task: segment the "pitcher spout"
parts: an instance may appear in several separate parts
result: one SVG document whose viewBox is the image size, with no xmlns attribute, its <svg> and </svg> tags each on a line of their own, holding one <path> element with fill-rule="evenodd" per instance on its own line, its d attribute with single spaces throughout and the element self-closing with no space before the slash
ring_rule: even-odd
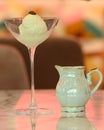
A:
<svg viewBox="0 0 104 130">
<path fill-rule="evenodd" d="M 63 68 L 61 66 L 57 65 L 55 65 L 56 70 L 57 70 L 60 74 Z"/>
</svg>

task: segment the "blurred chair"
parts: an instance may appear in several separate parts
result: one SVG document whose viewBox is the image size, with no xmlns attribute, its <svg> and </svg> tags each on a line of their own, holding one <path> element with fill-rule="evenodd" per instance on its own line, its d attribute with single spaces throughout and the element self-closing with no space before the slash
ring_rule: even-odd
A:
<svg viewBox="0 0 104 130">
<path fill-rule="evenodd" d="M 26 47 L 21 44 L 17 41 L 12 39 L 8 40 L 4 39 L 0 39 L 0 89 L 5 89 L 3 90 L 12 89 L 24 89 L 29 88 L 29 82 L 30 84 L 29 77 L 29 65 L 30 67 L 29 58 L 28 52 L 26 48 Z"/>
<path fill-rule="evenodd" d="M 63 38 L 55 38 L 51 39 L 51 38 L 41 44 L 36 48 L 35 59 L 35 65 L 34 63 L 35 69 L 35 88 L 38 89 L 50 89 L 55 88 L 58 81 L 59 77 L 58 73 L 54 66 L 56 65 L 65 66 L 79 66 L 84 65 L 83 58 L 83 54 L 80 45 L 75 41 Z"/>
</svg>

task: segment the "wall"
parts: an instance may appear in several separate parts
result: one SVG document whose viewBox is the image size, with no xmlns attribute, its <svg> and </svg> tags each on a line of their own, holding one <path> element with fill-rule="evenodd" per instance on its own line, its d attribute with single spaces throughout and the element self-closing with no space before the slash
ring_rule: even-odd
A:
<svg viewBox="0 0 104 130">
<path fill-rule="evenodd" d="M 3 22 L 4 18 L 9 17 L 20 17 L 25 15 L 28 11 L 33 10 L 43 16 L 54 16 L 59 18 L 59 23 L 57 27 L 54 32 L 54 35 L 59 37 L 66 36 L 70 37 L 70 33 L 69 32 L 71 29 L 69 25 L 80 21 L 81 20 L 87 20 L 94 24 L 96 26 L 103 32 L 104 24 L 103 22 L 104 18 L 104 0 L 92 0 L 88 2 L 87 2 L 83 0 L 36 0 L 1 0 L 0 3 L 0 19 L 1 23 Z M 92 69 L 93 67 L 97 67 L 101 69 L 103 72 L 104 68 L 103 65 L 104 61 L 103 46 L 103 38 L 104 37 L 100 38 L 96 36 L 95 35 L 93 39 L 85 39 L 85 28 L 83 31 L 83 22 L 82 22 L 79 24 L 74 26 L 74 28 L 72 25 L 72 32 L 74 29 L 74 33 L 78 33 L 79 29 L 82 34 L 83 32 L 83 36 L 78 37 L 78 41 L 79 40 L 85 56 L 85 65 L 86 65 L 88 70 Z M 8 35 L 7 31 L 1 24 L 0 29 L 0 37 L 7 37 Z M 69 31 L 68 29 L 69 26 Z"/>
</svg>

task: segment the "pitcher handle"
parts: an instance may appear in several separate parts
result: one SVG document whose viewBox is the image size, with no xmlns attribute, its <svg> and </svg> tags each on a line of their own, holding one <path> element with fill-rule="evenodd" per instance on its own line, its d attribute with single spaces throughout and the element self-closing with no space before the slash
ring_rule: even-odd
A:
<svg viewBox="0 0 104 130">
<path fill-rule="evenodd" d="M 99 80 L 95 87 L 91 90 L 91 95 L 99 88 L 102 82 L 103 78 L 102 72 L 97 68 L 93 69 L 87 73 L 87 80 L 90 86 L 92 83 L 91 78 L 93 73 L 98 73 L 99 77 Z"/>
</svg>

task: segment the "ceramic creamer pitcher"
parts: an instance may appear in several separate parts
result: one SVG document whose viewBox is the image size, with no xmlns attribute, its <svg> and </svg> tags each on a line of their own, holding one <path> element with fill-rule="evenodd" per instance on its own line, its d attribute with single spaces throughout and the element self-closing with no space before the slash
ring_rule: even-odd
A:
<svg viewBox="0 0 104 130">
<path fill-rule="evenodd" d="M 103 79 L 101 71 L 96 68 L 97 69 L 93 69 L 85 75 L 85 66 L 66 66 L 60 67 L 62 66 L 55 65 L 55 67 L 59 73 L 59 80 L 56 87 L 56 95 L 61 105 L 62 112 L 62 116 L 81 116 L 85 114 L 85 105 L 90 98 L 93 93 L 97 90 L 102 82 L 102 78 Z M 91 77 L 92 77 L 92 73 L 97 73 L 99 76 L 99 80 L 95 87 L 92 89 L 90 89 L 90 85 L 92 84 Z"/>
</svg>

